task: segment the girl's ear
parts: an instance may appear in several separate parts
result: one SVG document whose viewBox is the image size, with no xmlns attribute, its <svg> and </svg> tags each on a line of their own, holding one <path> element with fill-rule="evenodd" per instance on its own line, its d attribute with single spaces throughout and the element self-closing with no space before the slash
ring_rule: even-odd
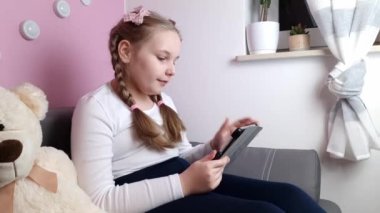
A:
<svg viewBox="0 0 380 213">
<path fill-rule="evenodd" d="M 132 53 L 132 48 L 130 42 L 126 40 L 123 40 L 119 42 L 118 48 L 118 52 L 119 56 L 123 63 L 129 63 Z"/>
</svg>

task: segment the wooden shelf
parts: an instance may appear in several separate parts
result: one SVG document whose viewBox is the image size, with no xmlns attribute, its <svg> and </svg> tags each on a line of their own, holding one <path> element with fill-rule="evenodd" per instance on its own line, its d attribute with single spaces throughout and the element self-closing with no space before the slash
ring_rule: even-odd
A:
<svg viewBox="0 0 380 213">
<path fill-rule="evenodd" d="M 308 50 L 300 51 L 293 51 L 281 50 L 275 53 L 265 54 L 258 54 L 244 55 L 236 56 L 235 60 L 241 62 L 249 61 L 264 60 L 274 59 L 295 58 L 307 57 L 318 56 L 327 56 L 331 55 L 331 53 L 327 47 L 322 47 L 324 48 L 316 48 Z M 373 52 L 380 52 L 380 44 L 376 44 L 378 45 L 374 45 L 370 51 L 370 53 Z"/>
</svg>

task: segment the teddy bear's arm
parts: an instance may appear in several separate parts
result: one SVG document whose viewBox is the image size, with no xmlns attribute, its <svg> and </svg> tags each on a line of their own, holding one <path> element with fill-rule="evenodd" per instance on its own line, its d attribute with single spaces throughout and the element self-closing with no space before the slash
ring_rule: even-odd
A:
<svg viewBox="0 0 380 213">
<path fill-rule="evenodd" d="M 37 155 L 35 163 L 44 168 L 52 172 L 55 172 L 59 176 L 74 182 L 77 183 L 77 176 L 75 168 L 73 163 L 67 155 L 66 153 L 53 147 L 41 147 Z"/>
</svg>

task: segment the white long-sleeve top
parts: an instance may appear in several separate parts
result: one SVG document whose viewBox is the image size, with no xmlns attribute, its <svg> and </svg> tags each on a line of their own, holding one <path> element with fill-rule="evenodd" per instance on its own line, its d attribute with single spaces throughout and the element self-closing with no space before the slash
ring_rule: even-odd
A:
<svg viewBox="0 0 380 213">
<path fill-rule="evenodd" d="M 145 146 L 137 139 L 133 135 L 131 112 L 112 89 L 111 84 L 107 83 L 96 90 L 84 96 L 79 100 L 75 109 L 72 121 L 71 149 L 73 161 L 77 170 L 79 184 L 89 195 L 94 203 L 108 212 L 144 212 L 184 196 L 178 174 L 126 184 L 115 186 L 114 179 L 134 172 L 177 156 L 184 158 L 191 163 L 209 153 L 211 149 L 209 144 L 202 144 L 192 148 L 184 131 L 182 135 L 182 141 L 174 148 L 165 150 L 161 152 L 150 149 Z M 150 110 L 143 111 L 161 126 L 162 119 L 158 108 L 155 104 Z M 172 98 L 162 93 L 163 100 L 166 105 L 176 110 Z"/>
</svg>

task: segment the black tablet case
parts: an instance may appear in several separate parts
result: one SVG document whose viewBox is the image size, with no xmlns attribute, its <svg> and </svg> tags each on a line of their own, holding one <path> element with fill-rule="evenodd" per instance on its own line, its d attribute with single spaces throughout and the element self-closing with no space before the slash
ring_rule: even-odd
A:
<svg viewBox="0 0 380 213">
<path fill-rule="evenodd" d="M 255 125 L 252 125 L 248 126 L 236 129 L 232 134 L 232 138 L 230 142 L 223 150 L 223 151 L 217 153 L 216 157 L 213 159 L 218 159 L 226 155 L 227 157 L 228 155 L 231 160 L 234 159 L 245 147 L 249 146 L 248 145 L 262 129 L 262 127 Z"/>
</svg>

